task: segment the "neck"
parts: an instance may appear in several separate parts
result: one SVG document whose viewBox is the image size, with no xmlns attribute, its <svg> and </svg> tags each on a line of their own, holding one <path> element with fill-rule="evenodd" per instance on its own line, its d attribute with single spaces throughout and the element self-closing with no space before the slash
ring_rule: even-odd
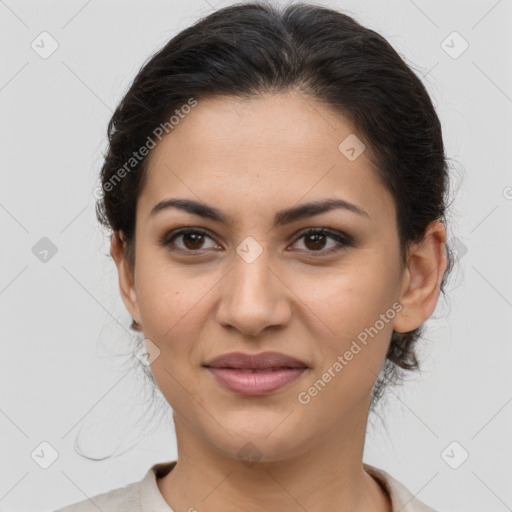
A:
<svg viewBox="0 0 512 512">
<path fill-rule="evenodd" d="M 192 510 L 214 512 L 243 511 L 252 512 L 264 510 L 270 512 L 288 510 L 315 512 L 334 510 L 341 512 L 390 512 L 391 503 L 378 482 L 364 470 L 362 459 L 367 418 L 359 418 L 359 429 L 348 421 L 345 429 L 338 429 L 324 436 L 301 453 L 282 460 L 267 460 L 263 457 L 252 464 L 228 455 L 192 432 L 180 418 L 175 415 L 176 434 L 178 442 L 178 457 L 176 466 L 168 475 L 156 481 L 164 500 L 175 510 Z M 355 437 L 354 432 L 361 432 Z"/>
</svg>

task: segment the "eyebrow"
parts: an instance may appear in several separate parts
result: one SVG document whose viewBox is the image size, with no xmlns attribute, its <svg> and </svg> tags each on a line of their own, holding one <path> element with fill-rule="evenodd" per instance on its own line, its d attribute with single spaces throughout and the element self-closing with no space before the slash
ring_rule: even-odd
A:
<svg viewBox="0 0 512 512">
<path fill-rule="evenodd" d="M 369 214 L 362 208 L 344 200 L 336 198 L 307 203 L 281 210 L 275 214 L 273 227 L 283 226 L 302 219 L 318 215 L 336 209 L 343 209 L 363 217 L 370 219 Z M 176 208 L 191 214 L 210 219 L 221 223 L 228 224 L 231 218 L 220 210 L 212 206 L 189 199 L 165 199 L 156 204 L 152 209 L 149 216 L 151 217 L 169 208 Z"/>
</svg>

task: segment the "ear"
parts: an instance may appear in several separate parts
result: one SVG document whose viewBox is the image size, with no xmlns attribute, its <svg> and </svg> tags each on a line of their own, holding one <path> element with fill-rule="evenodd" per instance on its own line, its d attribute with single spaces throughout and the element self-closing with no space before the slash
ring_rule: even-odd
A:
<svg viewBox="0 0 512 512">
<path fill-rule="evenodd" d="M 111 238 L 111 248 L 110 253 L 116 264 L 118 271 L 119 283 L 122 299 L 128 311 L 134 320 L 140 324 L 140 313 L 135 288 L 134 273 L 126 257 L 124 235 L 122 232 L 115 232 Z"/>
<path fill-rule="evenodd" d="M 447 267 L 448 261 L 446 249 L 446 229 L 440 221 L 436 220 L 431 222 L 427 228 L 424 240 L 411 246 L 408 254 L 406 267 L 403 274 L 400 296 L 398 300 L 403 309 L 395 316 L 393 327 L 396 332 L 409 332 L 421 326 L 431 315 L 435 308 L 439 296 L 442 279 Z"/>
</svg>

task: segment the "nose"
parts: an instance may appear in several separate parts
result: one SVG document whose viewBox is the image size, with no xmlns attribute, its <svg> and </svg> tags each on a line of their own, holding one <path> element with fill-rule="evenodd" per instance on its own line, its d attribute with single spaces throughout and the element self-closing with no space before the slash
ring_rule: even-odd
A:
<svg viewBox="0 0 512 512">
<path fill-rule="evenodd" d="M 223 280 L 219 290 L 221 294 L 220 303 L 217 309 L 217 320 L 222 326 L 235 329 L 245 336 L 250 337 L 256 337 L 261 336 L 265 329 L 283 327 L 289 323 L 291 316 L 290 297 L 292 293 L 285 283 L 283 277 L 279 275 L 279 271 L 272 268 L 277 266 L 270 263 L 268 256 L 268 251 L 264 251 L 256 260 L 249 263 L 239 256 L 235 258 L 234 267 Z"/>
</svg>

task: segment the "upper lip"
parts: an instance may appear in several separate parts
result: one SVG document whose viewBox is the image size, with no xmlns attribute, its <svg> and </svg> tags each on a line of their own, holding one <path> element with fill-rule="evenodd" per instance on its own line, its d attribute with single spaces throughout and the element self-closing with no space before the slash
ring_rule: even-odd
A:
<svg viewBox="0 0 512 512">
<path fill-rule="evenodd" d="M 205 367 L 224 368 L 249 369 L 293 368 L 307 368 L 306 363 L 293 357 L 277 352 L 264 352 L 256 354 L 250 354 L 239 352 L 231 352 L 214 358 L 204 365 Z"/>
</svg>

